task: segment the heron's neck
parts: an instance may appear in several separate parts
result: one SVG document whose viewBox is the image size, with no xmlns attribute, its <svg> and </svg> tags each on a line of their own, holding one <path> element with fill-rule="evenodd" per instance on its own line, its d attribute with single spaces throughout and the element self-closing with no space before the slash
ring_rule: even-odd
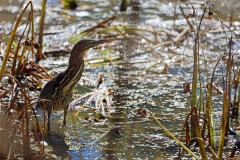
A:
<svg viewBox="0 0 240 160">
<path fill-rule="evenodd" d="M 66 79 L 64 88 L 63 90 L 64 92 L 70 90 L 68 89 L 73 89 L 76 84 L 77 84 L 80 79 L 81 78 L 84 67 L 84 61 L 82 60 L 81 59 L 79 64 L 79 62 L 74 64 L 69 64 L 69 65 L 66 71 L 65 72 L 65 79 Z"/>
</svg>

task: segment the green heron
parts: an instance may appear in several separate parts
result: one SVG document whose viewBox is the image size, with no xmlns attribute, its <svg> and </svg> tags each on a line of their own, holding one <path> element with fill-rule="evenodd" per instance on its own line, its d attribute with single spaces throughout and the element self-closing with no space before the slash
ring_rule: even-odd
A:
<svg viewBox="0 0 240 160">
<path fill-rule="evenodd" d="M 91 48 L 98 45 L 108 42 L 113 41 L 111 40 L 80 40 L 74 47 L 71 52 L 68 68 L 63 72 L 62 72 L 55 77 L 50 80 L 44 87 L 41 92 L 39 98 L 48 100 L 49 101 L 45 101 L 45 109 L 48 113 L 48 130 L 50 130 L 50 118 L 52 111 L 64 110 L 64 117 L 63 124 L 65 127 L 66 123 L 66 117 L 68 109 L 69 104 L 73 94 L 73 89 L 80 79 L 84 68 L 84 62 L 83 58 L 85 53 Z M 39 102 L 36 107 L 39 108 L 43 109 L 43 104 Z"/>
</svg>

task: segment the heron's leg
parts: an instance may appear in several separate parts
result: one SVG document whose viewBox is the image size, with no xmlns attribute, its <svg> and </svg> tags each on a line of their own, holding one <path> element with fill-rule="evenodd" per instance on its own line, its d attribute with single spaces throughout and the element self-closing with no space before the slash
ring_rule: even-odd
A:
<svg viewBox="0 0 240 160">
<path fill-rule="evenodd" d="M 52 110 L 48 110 L 48 131 L 50 131 L 50 119 Z"/>
<path fill-rule="evenodd" d="M 68 104 L 64 109 L 64 115 L 63 126 L 67 125 L 66 124 L 66 118 L 68 110 Z"/>
</svg>

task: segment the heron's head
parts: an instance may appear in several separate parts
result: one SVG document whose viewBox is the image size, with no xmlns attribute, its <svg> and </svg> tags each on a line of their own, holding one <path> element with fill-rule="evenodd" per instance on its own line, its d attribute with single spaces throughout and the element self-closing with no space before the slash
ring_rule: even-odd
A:
<svg viewBox="0 0 240 160">
<path fill-rule="evenodd" d="M 75 44 L 75 45 L 71 52 L 70 61 L 71 62 L 73 61 L 82 59 L 87 50 L 91 48 L 99 45 L 105 43 L 113 41 L 112 39 L 100 40 L 93 40 L 83 39 L 85 40 L 81 40 Z"/>
</svg>

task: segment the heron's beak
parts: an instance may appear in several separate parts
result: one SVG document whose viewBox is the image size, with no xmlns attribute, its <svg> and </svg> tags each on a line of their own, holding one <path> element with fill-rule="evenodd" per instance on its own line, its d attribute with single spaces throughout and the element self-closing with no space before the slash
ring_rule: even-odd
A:
<svg viewBox="0 0 240 160">
<path fill-rule="evenodd" d="M 111 42 L 115 39 L 105 39 L 101 40 L 97 40 L 93 43 L 96 45 L 104 44 L 105 43 Z"/>
</svg>

